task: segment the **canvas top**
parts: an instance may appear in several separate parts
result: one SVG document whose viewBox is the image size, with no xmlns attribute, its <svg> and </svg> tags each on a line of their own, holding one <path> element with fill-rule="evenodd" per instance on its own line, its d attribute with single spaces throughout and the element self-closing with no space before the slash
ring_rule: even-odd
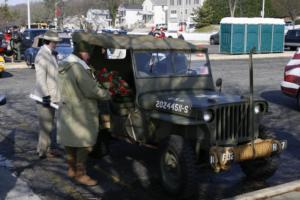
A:
<svg viewBox="0 0 300 200">
<path fill-rule="evenodd" d="M 190 43 L 183 40 L 170 38 L 163 38 L 165 39 L 157 38 L 152 37 L 154 36 L 144 35 L 123 35 L 107 34 L 99 33 L 101 34 L 81 32 L 77 32 L 73 34 L 73 41 L 74 43 L 83 41 L 88 43 L 92 45 L 99 46 L 106 48 L 124 49 L 143 50 L 178 50 L 189 51 L 193 52 L 198 51 L 207 52 L 207 48 L 202 48 Z"/>
</svg>

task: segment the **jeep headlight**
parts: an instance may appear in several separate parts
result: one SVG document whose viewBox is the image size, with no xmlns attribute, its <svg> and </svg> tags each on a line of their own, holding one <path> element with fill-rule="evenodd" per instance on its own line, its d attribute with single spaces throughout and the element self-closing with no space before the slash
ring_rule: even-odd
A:
<svg viewBox="0 0 300 200">
<path fill-rule="evenodd" d="M 212 121 L 214 116 L 213 115 L 213 111 L 211 110 L 207 110 L 203 112 L 203 120 L 206 122 L 211 122 Z"/>
<path fill-rule="evenodd" d="M 257 114 L 263 111 L 263 109 L 261 105 L 259 104 L 258 104 L 254 106 L 254 113 Z"/>
</svg>

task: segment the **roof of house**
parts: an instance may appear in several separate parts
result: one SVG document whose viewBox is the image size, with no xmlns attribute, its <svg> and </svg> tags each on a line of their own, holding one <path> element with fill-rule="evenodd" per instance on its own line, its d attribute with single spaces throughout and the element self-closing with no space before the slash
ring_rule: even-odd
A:
<svg viewBox="0 0 300 200">
<path fill-rule="evenodd" d="M 136 10 L 142 10 L 143 8 L 144 7 L 140 4 L 121 4 L 120 7 L 122 8 Z"/>
<path fill-rule="evenodd" d="M 151 0 L 153 4 L 153 5 L 158 6 L 167 5 L 167 0 Z"/>
<path fill-rule="evenodd" d="M 75 32 L 72 37 L 74 43 L 82 41 L 88 42 L 89 44 L 106 48 L 124 49 L 145 50 L 185 50 L 194 52 L 195 51 L 199 51 L 206 52 L 207 50 L 206 48 L 202 48 L 192 44 L 183 40 L 176 39 L 170 38 L 159 39 L 152 36 L 146 35 L 125 35 L 103 34 L 98 34 L 82 32 Z"/>
<path fill-rule="evenodd" d="M 109 14 L 109 10 L 107 9 L 90 9 L 89 8 L 88 13 L 91 13 L 95 15 L 108 15 Z"/>
</svg>

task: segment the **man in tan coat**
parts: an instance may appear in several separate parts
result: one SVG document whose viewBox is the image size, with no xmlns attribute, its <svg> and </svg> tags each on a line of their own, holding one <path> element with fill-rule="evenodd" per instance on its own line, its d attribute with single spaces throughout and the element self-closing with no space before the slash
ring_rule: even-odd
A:
<svg viewBox="0 0 300 200">
<path fill-rule="evenodd" d="M 99 127 L 99 119 L 98 100 L 109 100 L 110 96 L 109 92 L 100 88 L 99 85 L 94 78 L 91 70 L 87 63 L 94 48 L 85 42 L 74 43 L 74 52 L 60 63 L 59 68 L 59 82 L 61 98 L 58 115 L 58 140 L 60 144 L 64 145 L 67 153 L 66 157 L 68 166 L 67 176 L 74 177 L 76 181 L 82 184 L 90 186 L 96 185 L 97 181 L 93 179 L 86 174 L 86 162 L 88 155 L 95 143 L 97 139 Z"/>
<path fill-rule="evenodd" d="M 55 109 L 50 106 L 50 102 L 59 102 L 59 93 L 57 84 L 57 80 L 58 66 L 56 58 L 52 53 L 56 47 L 56 45 L 60 40 L 57 33 L 53 31 L 47 31 L 44 35 L 44 45 L 40 49 L 35 59 L 36 81 L 35 91 L 35 95 L 42 98 L 43 102 L 37 104 L 38 117 L 39 123 L 40 128 L 37 148 L 37 152 L 40 158 L 51 157 L 59 155 L 56 148 L 55 113 Z"/>
</svg>

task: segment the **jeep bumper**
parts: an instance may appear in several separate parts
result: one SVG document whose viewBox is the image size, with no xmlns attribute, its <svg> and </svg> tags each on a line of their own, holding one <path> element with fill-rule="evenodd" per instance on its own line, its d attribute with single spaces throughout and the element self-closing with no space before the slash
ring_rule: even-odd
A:
<svg viewBox="0 0 300 200">
<path fill-rule="evenodd" d="M 264 140 L 260 139 L 256 139 L 255 141 L 243 145 L 239 145 L 234 147 L 228 147 L 214 146 L 210 148 L 209 156 L 211 165 L 215 172 L 219 172 L 222 170 L 227 170 L 230 168 L 231 162 L 236 161 L 234 162 L 239 162 L 261 158 L 265 158 L 277 153 L 281 153 L 285 149 L 287 148 L 287 141 L 285 140 L 281 141 L 272 139 L 268 139 Z"/>
</svg>

